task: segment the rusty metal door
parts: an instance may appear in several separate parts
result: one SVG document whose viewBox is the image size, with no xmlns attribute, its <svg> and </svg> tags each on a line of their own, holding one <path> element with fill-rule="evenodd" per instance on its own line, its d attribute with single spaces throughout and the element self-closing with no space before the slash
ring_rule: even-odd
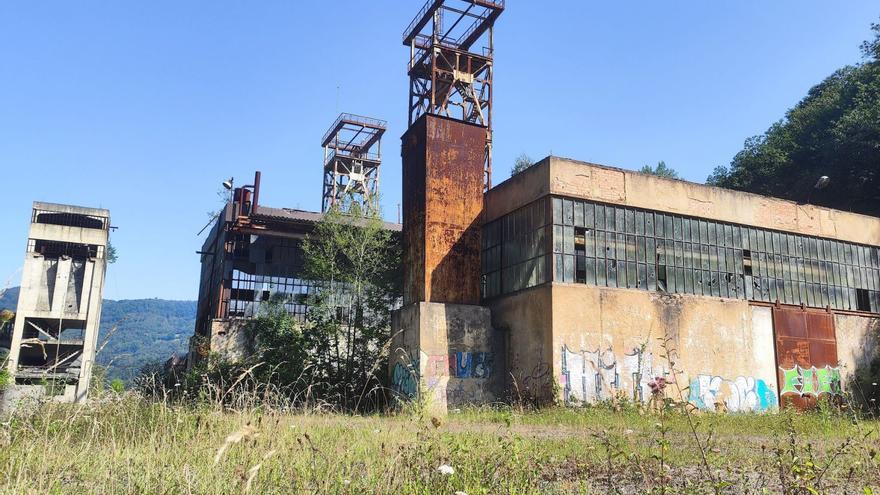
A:
<svg viewBox="0 0 880 495">
<path fill-rule="evenodd" d="M 778 307 L 773 309 L 773 316 L 780 401 L 782 408 L 791 405 L 799 409 L 807 409 L 815 407 L 820 396 L 827 394 L 832 398 L 841 394 L 840 375 L 838 365 L 836 336 L 832 314 L 824 311 L 787 307 Z"/>
</svg>

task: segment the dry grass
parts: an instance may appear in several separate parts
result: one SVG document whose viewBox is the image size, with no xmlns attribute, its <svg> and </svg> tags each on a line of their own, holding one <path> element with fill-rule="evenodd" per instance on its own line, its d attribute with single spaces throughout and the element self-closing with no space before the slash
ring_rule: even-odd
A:
<svg viewBox="0 0 880 495">
<path fill-rule="evenodd" d="M 830 414 L 747 416 L 697 416 L 696 427 L 712 473 L 706 473 L 686 416 L 673 412 L 659 416 L 638 411 L 595 408 L 580 410 L 553 409 L 521 414 L 507 409 L 476 409 L 453 413 L 441 420 L 410 414 L 363 417 L 254 408 L 241 412 L 147 402 L 131 394 L 109 397 L 88 406 L 45 405 L 29 416 L 10 418 L 0 426 L 0 493 L 231 493 L 414 493 L 418 494 L 553 493 L 868 493 L 880 483 L 880 471 L 875 456 L 878 449 L 877 423 Z M 454 468 L 454 474 L 442 474 L 437 467 L 445 464 Z"/>
</svg>

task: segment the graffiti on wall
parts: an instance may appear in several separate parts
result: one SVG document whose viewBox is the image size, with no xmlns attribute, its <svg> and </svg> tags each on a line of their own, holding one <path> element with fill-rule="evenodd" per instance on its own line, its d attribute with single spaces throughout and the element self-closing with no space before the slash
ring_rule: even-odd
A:
<svg viewBox="0 0 880 495">
<path fill-rule="evenodd" d="M 813 396 L 817 397 L 821 394 L 825 393 L 839 396 L 842 392 L 840 368 L 827 366 L 821 368 L 811 367 L 806 369 L 796 365 L 792 369 L 779 368 L 782 372 L 782 388 L 779 395 L 790 394 L 796 394 L 800 396 Z"/>
<path fill-rule="evenodd" d="M 729 412 L 763 412 L 775 408 L 778 403 L 775 391 L 767 385 L 765 380 L 741 376 L 733 380 L 726 380 L 720 376 L 704 375 L 699 375 L 691 381 L 689 388 L 689 401 L 701 410 L 716 411 L 716 404 L 723 403 Z"/>
<path fill-rule="evenodd" d="M 630 353 L 624 355 L 622 360 L 618 360 L 610 348 L 604 350 L 573 352 L 563 345 L 562 352 L 562 377 L 564 398 L 566 402 L 594 402 L 612 398 L 615 393 L 622 390 L 625 382 L 630 386 L 631 397 L 635 400 L 646 401 L 650 398 L 650 382 L 654 377 L 653 356 L 642 349 L 636 348 Z M 663 375 L 662 371 L 656 374 Z"/>
<path fill-rule="evenodd" d="M 393 369 L 391 384 L 393 390 L 399 394 L 408 398 L 413 398 L 417 396 L 419 377 L 419 358 L 413 358 L 409 363 L 401 362 L 397 362 Z"/>
<path fill-rule="evenodd" d="M 480 400 L 489 393 L 487 379 L 493 374 L 494 356 L 492 352 L 456 352 L 442 355 L 430 355 L 423 353 L 411 360 L 404 358 L 397 362 L 392 371 L 391 384 L 393 391 L 406 398 L 415 398 L 419 393 L 420 380 L 426 391 L 435 394 L 442 395 L 446 393 L 450 378 L 457 379 L 455 384 L 448 391 L 451 397 L 460 401 L 473 400 Z"/>
<path fill-rule="evenodd" d="M 494 355 L 489 352 L 457 352 L 449 355 L 449 360 L 450 376 L 457 378 L 477 378 L 475 379 L 487 378 L 491 375 L 494 362 Z"/>
<path fill-rule="evenodd" d="M 642 348 L 634 348 L 631 353 L 624 355 L 623 362 L 623 368 L 628 373 L 633 385 L 633 399 L 642 402 L 647 401 L 651 395 L 651 389 L 650 384 L 655 377 L 653 366 L 653 355 L 644 351 Z M 657 376 L 662 376 L 665 374 L 661 371 Z"/>
</svg>

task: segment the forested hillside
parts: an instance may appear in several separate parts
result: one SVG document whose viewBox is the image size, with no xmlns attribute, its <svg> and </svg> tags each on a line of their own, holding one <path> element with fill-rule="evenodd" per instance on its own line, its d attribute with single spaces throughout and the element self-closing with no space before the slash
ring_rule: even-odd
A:
<svg viewBox="0 0 880 495">
<path fill-rule="evenodd" d="M 873 24 L 875 39 L 865 42 L 863 46 L 865 61 L 859 65 L 843 67 L 810 90 L 807 96 L 762 135 L 748 139 L 743 150 L 734 157 L 729 167 L 718 167 L 707 180 L 709 184 L 878 216 L 880 212 L 880 24 Z M 818 178 L 828 176 L 827 185 L 817 188 Z"/>
<path fill-rule="evenodd" d="M 192 334 L 196 309 L 196 301 L 175 301 L 156 299 L 142 299 L 140 300 L 105 300 L 103 305 L 99 339 L 99 345 L 104 342 L 108 333 L 115 327 L 117 328 L 97 358 L 98 363 L 108 367 L 108 379 L 121 378 L 128 382 L 144 364 L 157 361 L 163 362 L 176 353 L 186 352 L 188 338 Z M 18 297 L 19 289 L 15 287 L 8 290 L 0 299 L 0 309 L 6 308 L 15 310 Z"/>
</svg>

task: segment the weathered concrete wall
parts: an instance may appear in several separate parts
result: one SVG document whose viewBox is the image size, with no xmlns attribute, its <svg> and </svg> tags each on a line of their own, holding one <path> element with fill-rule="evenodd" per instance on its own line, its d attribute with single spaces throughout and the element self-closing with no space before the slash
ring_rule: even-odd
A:
<svg viewBox="0 0 880 495">
<path fill-rule="evenodd" d="M 57 377 L 65 379 L 76 377 L 76 386 L 69 386 L 55 400 L 82 401 L 87 398 L 96 351 L 106 265 L 106 248 L 108 244 L 110 219 L 108 210 L 38 202 L 34 202 L 31 222 L 28 234 L 28 239 L 94 245 L 96 253 L 104 250 L 103 254 L 93 258 L 84 253 L 77 254 L 40 254 L 35 243 L 25 256 L 8 363 L 8 367 L 19 384 L 32 381 L 35 373 L 47 378 Z M 26 343 L 33 337 L 34 328 L 39 328 L 43 339 L 50 335 L 52 341 L 66 341 L 63 346 L 51 343 L 47 353 L 34 355 L 35 347 Z M 78 226 L 39 223 L 63 220 L 65 214 L 94 216 Z M 56 354 L 59 348 L 78 353 L 78 357 L 60 361 L 58 365 L 53 365 L 47 356 Z M 62 331 L 66 329 L 78 329 L 82 331 L 78 338 L 64 338 Z M 68 218 L 61 223 L 71 223 Z"/>
<path fill-rule="evenodd" d="M 448 407 L 469 404 L 487 404 L 498 399 L 503 382 L 504 364 L 501 340 L 491 326 L 489 310 L 480 306 L 433 303 L 418 303 L 403 307 L 394 313 L 392 329 L 394 337 L 391 366 L 392 388 L 404 399 L 413 399 L 421 393 L 426 393 L 430 407 L 437 412 L 445 412 Z"/>
<path fill-rule="evenodd" d="M 504 370 L 507 392 L 512 399 L 534 401 L 538 403 L 546 403 L 554 400 L 553 390 L 554 374 L 552 366 L 553 358 L 552 322 L 554 317 L 552 310 L 550 285 L 543 285 L 494 299 L 489 304 L 492 315 L 492 325 L 504 334 L 506 343 L 506 358 L 509 368 Z"/>
<path fill-rule="evenodd" d="M 0 393 L 0 418 L 15 413 L 26 415 L 35 411 L 41 402 L 45 400 L 46 394 L 46 388 L 41 385 L 11 385 Z"/>
<path fill-rule="evenodd" d="M 222 358 L 231 361 L 240 361 L 251 355 L 254 351 L 254 342 L 251 330 L 252 319 L 234 318 L 232 319 L 216 319 L 211 321 L 210 352 L 215 353 Z"/>
<path fill-rule="evenodd" d="M 857 374 L 866 377 L 872 361 L 880 356 L 880 317 L 873 317 L 843 314 L 836 314 L 834 318 L 837 346 L 838 358 L 840 365 L 841 380 L 845 391 L 851 392 L 857 400 L 870 400 L 870 394 L 880 394 L 880 389 L 868 390 L 847 389 L 852 383 Z M 871 380 L 866 380 L 869 384 Z M 867 397 L 862 397 L 863 393 Z"/>
<path fill-rule="evenodd" d="M 777 405 L 776 378 L 772 324 L 769 308 L 750 306 L 746 301 L 679 295 L 662 295 L 635 290 L 610 289 L 570 284 L 552 284 L 553 341 L 552 369 L 561 386 L 563 398 L 570 402 L 591 402 L 619 396 L 638 401 L 648 401 L 651 391 L 649 383 L 657 377 L 674 380 L 687 398 L 698 407 L 709 410 L 754 411 L 773 410 Z M 674 383 L 669 391 L 675 398 L 678 389 Z M 664 339 L 670 352 L 669 360 L 663 344 Z"/>
<path fill-rule="evenodd" d="M 626 170 L 551 156 L 541 161 L 529 170 L 498 185 L 486 194 L 485 221 L 493 220 L 544 195 L 549 194 L 600 201 L 741 224 L 872 245 L 880 245 L 880 218 L 873 217 L 774 198 L 678 180 L 667 179 Z"/>
</svg>

